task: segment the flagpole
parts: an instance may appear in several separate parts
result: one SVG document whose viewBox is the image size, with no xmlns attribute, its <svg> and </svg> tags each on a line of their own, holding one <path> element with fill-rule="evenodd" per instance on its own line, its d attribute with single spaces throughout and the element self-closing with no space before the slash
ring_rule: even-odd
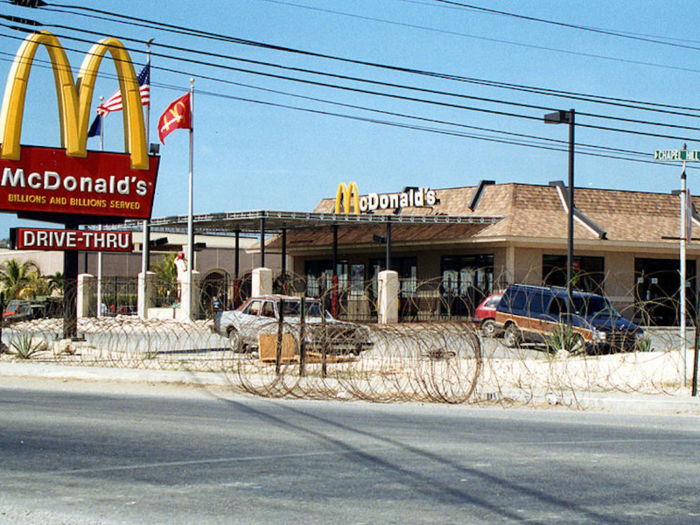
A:
<svg viewBox="0 0 700 525">
<path fill-rule="evenodd" d="M 147 218 L 143 221 L 142 244 L 142 272 L 144 280 L 146 279 L 146 273 L 148 272 L 150 265 L 150 224 Z M 145 106 L 145 130 L 146 144 L 149 145 L 150 129 L 150 101 L 149 104 Z M 148 68 L 149 84 L 150 85 L 151 46 L 154 39 L 150 39 L 147 43 L 147 48 L 146 63 Z M 145 320 L 147 317 L 147 310 L 148 299 L 144 297 L 144 311 L 140 313 Z"/>
<path fill-rule="evenodd" d="M 98 261 L 97 291 L 97 317 L 99 318 L 103 316 L 102 307 L 102 290 L 103 268 L 103 255 L 102 251 L 98 251 L 97 257 Z M 100 151 L 104 151 L 104 117 L 98 113 L 98 117 L 100 120 Z M 105 97 L 101 96 L 99 98 L 101 105 Z M 101 223 L 98 227 L 101 232 L 103 227 Z"/>
<path fill-rule="evenodd" d="M 194 249 L 193 211 L 193 202 L 194 180 L 193 170 L 194 122 L 194 78 L 191 78 L 190 97 L 190 125 L 189 148 L 190 152 L 189 161 L 189 177 L 188 220 L 188 232 L 187 279 L 189 299 L 189 309 L 190 319 L 192 319 L 193 310 L 192 299 L 193 295 L 192 291 L 193 281 Z"/>
</svg>

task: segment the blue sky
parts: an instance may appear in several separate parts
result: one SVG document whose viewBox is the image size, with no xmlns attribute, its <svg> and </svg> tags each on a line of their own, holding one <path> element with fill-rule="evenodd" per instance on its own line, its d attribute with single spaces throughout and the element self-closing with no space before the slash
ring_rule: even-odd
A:
<svg viewBox="0 0 700 525">
<path fill-rule="evenodd" d="M 235 38 L 352 60 L 460 77 L 620 99 L 690 108 L 697 107 L 700 72 L 696 1 L 523 1 L 351 0 L 237 0 L 198 2 L 48 1 L 52 6 L 33 10 L 0 3 L 0 15 L 32 18 L 57 34 L 67 49 L 76 77 L 85 52 L 103 35 L 123 38 L 137 64 L 145 63 L 145 41 L 153 37 L 151 142 L 157 142 L 156 122 L 167 105 L 189 89 L 189 77 L 195 77 L 195 213 L 259 210 L 311 211 L 322 198 L 334 196 L 339 182 L 356 181 L 361 192 L 395 192 L 408 185 L 441 188 L 475 184 L 482 179 L 540 184 L 567 177 L 567 152 L 503 143 L 503 139 L 541 143 L 543 139 L 568 140 L 567 127 L 543 125 L 542 116 L 549 110 L 575 108 L 577 115 L 576 143 L 646 153 L 649 160 L 655 149 L 679 149 L 687 137 L 689 149 L 700 149 L 700 131 L 645 125 L 601 117 L 615 117 L 698 128 L 697 112 L 686 109 L 652 112 L 373 67 L 230 42 Z M 576 154 L 576 186 L 669 192 L 679 187 L 680 167 L 620 160 L 621 153 L 596 150 L 606 158 Z M 188 132 L 176 130 L 164 143 L 153 216 L 158 217 L 187 214 Z M 48 68 L 34 67 L 30 81 L 21 143 L 58 147 L 59 138 L 53 77 Z M 122 15 L 230 37 L 223 41 L 116 22 Z M 0 77 L 5 79 L 22 34 L 0 26 Z M 106 122 L 106 150 L 123 151 L 122 115 L 113 112 Z M 118 88 L 112 63 L 104 62 L 96 93 L 107 98 Z M 6 237 L 10 227 L 26 224 L 11 214 L 0 214 L 0 237 Z M 607 127 L 671 135 L 678 138 L 649 137 L 586 127 Z M 602 30 L 594 32 L 536 21 L 532 18 Z M 468 5 L 521 15 L 516 17 L 464 8 Z M 75 6 L 103 9 L 110 15 L 78 10 Z M 420 131 L 406 126 L 440 129 L 443 133 Z M 276 64 L 269 67 L 224 57 Z M 700 191 L 690 170 L 689 187 Z M 37 56 L 37 65 L 45 65 L 46 52 Z M 99 149 L 98 139 L 90 139 L 89 149 Z M 627 34 L 631 39 L 603 33 L 608 31 Z M 529 118 L 516 118 L 491 112 L 512 113 Z M 307 80 L 305 84 L 269 75 Z M 503 105 L 463 96 L 507 102 Z M 359 78 L 370 82 L 355 82 L 338 76 Z M 489 112 L 452 107 L 456 105 L 482 109 Z M 301 73 L 298 68 L 325 74 Z M 406 98 L 430 100 L 432 105 Z M 500 136 L 497 131 L 523 136 Z M 318 82 L 346 88 L 318 86 Z M 483 141 L 463 134 L 489 138 Z"/>
</svg>

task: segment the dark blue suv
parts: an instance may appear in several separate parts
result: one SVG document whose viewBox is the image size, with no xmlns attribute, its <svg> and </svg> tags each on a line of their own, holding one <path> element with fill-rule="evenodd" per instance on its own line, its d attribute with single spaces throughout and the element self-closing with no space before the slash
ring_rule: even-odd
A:
<svg viewBox="0 0 700 525">
<path fill-rule="evenodd" d="M 573 291 L 569 310 L 567 307 L 567 290 L 563 288 L 522 285 L 510 285 L 505 291 L 497 308 L 495 321 L 497 330 L 504 333 L 504 341 L 507 346 L 516 346 L 520 341 L 544 342 L 559 328 L 568 324 L 568 311 L 571 315 L 571 324 L 576 347 L 594 353 L 606 353 L 616 351 L 631 351 L 635 349 L 639 338 L 644 334 L 641 328 L 621 316 L 604 296 Z"/>
</svg>

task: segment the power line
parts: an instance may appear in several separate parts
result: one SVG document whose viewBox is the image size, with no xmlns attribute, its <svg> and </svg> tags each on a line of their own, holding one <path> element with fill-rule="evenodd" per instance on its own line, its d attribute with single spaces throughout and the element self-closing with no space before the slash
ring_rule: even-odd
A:
<svg viewBox="0 0 700 525">
<path fill-rule="evenodd" d="M 549 111 L 555 108 L 482 97 L 479 97 L 396 84 L 376 81 L 355 77 L 286 66 L 215 53 L 189 49 L 178 46 L 172 46 L 164 44 L 158 44 L 162 48 L 183 52 L 248 63 L 287 70 L 299 73 L 318 75 L 356 82 L 368 83 L 381 86 L 416 91 L 438 95 L 447 96 L 498 104 L 508 105 L 541 111 Z M 579 111 L 579 115 L 602 119 L 607 119 L 643 125 L 658 126 L 677 129 L 696 130 L 696 126 L 686 126 L 619 117 L 608 115 L 601 115 Z M 642 135 L 683 140 L 695 140 L 689 137 L 678 137 L 657 133 L 637 132 Z M 624 133 L 632 132 L 631 131 L 605 126 L 596 126 L 580 124 L 584 127 Z M 90 30 L 76 30 L 71 27 L 58 25 L 54 27 L 93 34 L 101 34 Z M 280 79 L 301 82 L 310 82 L 288 77 L 279 76 Z M 505 114 L 509 116 L 518 116 L 522 118 L 540 118 L 511 114 L 509 115 L 503 112 L 495 112 L 495 114 Z M 245 72 L 251 74 L 263 74 L 263 73 L 239 69 L 233 69 L 239 72 Z M 489 112 L 490 110 L 466 107 L 461 108 Z M 165 56 L 163 58 L 188 61 L 188 60 L 175 57 Z M 355 90 L 359 92 L 378 94 L 375 92 L 370 92 L 362 90 Z M 326 87 L 339 87 L 326 84 L 317 84 Z M 208 64 L 214 67 L 223 67 L 215 64 Z M 406 98 L 405 100 L 417 101 L 417 99 Z M 144 42 L 134 39 L 126 39 L 131 41 Z M 202 62 L 189 60 L 188 62 L 198 63 Z M 436 103 L 433 101 L 423 101 L 425 103 Z"/>
<path fill-rule="evenodd" d="M 213 97 L 304 112 L 317 114 L 406 129 L 492 142 L 553 151 L 567 151 L 567 142 L 548 138 L 502 131 L 427 118 L 335 102 L 242 84 L 211 77 L 210 80 L 251 88 L 333 105 L 396 117 L 423 121 L 433 124 L 447 125 L 506 135 L 506 138 L 501 138 L 443 129 L 402 123 L 337 113 L 326 111 L 264 101 L 212 92 L 199 89 L 198 94 Z M 607 158 L 619 160 L 659 164 L 649 159 L 650 154 L 634 151 L 582 143 L 577 143 L 578 154 L 589 156 Z M 182 90 L 178 87 L 164 84 L 153 84 L 154 86 L 174 90 Z M 50 61 L 38 61 L 40 67 L 51 68 Z M 180 71 L 157 67 L 153 69 L 182 74 Z M 604 151 L 610 153 L 600 153 Z"/>
<path fill-rule="evenodd" d="M 525 86 L 487 81 L 486 80 L 389 65 L 351 59 L 325 54 L 316 53 L 292 48 L 237 38 L 225 35 L 178 26 L 150 20 L 145 20 L 126 15 L 118 14 L 82 6 L 63 6 L 67 8 L 99 13 L 113 17 L 90 15 L 55 9 L 49 10 L 100 19 L 122 24 L 133 25 L 164 31 L 164 27 L 171 32 L 204 38 L 292 53 L 378 68 L 462 82 L 476 83 L 509 89 L 520 89 L 550 96 L 558 96 L 566 98 L 576 97 L 577 100 L 584 100 L 594 103 L 613 105 L 620 103 L 631 104 L 638 104 L 645 107 L 631 107 L 634 109 L 651 110 L 646 106 L 687 111 L 698 111 L 697 108 L 678 106 L 592 95 Z M 130 21 L 115 20 L 114 17 L 123 18 Z M 699 73 L 700 70 L 692 70 Z"/>
<path fill-rule="evenodd" d="M 440 3 L 471 10 L 494 14 L 550 25 L 605 35 L 668 46 L 692 50 L 699 51 L 700 47 L 692 46 L 683 44 L 679 44 L 646 36 L 635 35 L 612 30 L 583 26 L 524 15 L 477 6 L 451 0 L 433 0 Z"/>
</svg>

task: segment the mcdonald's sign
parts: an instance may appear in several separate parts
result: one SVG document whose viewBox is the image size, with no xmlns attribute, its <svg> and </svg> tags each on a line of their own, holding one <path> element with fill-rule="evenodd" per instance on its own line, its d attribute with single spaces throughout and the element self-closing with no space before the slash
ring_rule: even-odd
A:
<svg viewBox="0 0 700 525">
<path fill-rule="evenodd" d="M 159 162 L 158 156 L 149 156 L 139 87 L 135 71 L 128 52 L 120 41 L 114 38 L 106 38 L 93 45 L 84 60 L 75 83 L 68 58 L 58 39 L 48 31 L 41 31 L 26 38 L 17 53 L 9 75 L 0 114 L 0 211 L 15 212 L 23 217 L 58 222 L 69 222 L 70 216 L 80 223 L 102 222 L 106 219 L 150 219 Z M 53 69 L 57 97 L 61 139 L 61 148 L 19 146 L 28 80 L 35 54 L 41 45 L 47 50 Z M 87 151 L 87 137 L 92 99 L 98 70 L 107 51 L 111 55 L 116 67 L 123 102 L 125 153 Z"/>
<path fill-rule="evenodd" d="M 359 196 L 356 182 L 352 182 L 347 186 L 342 182 L 338 187 L 335 203 L 335 213 L 358 213 L 372 212 L 377 210 L 396 209 L 410 207 L 431 207 L 439 203 L 437 191 L 427 188 L 407 188 L 402 193 L 384 194 L 371 193 L 365 196 Z"/>
<path fill-rule="evenodd" d="M 360 214 L 358 190 L 356 183 L 352 182 L 347 186 L 341 182 L 338 187 L 335 204 L 335 213 L 351 213 L 351 204 L 354 205 L 354 213 Z"/>
</svg>

